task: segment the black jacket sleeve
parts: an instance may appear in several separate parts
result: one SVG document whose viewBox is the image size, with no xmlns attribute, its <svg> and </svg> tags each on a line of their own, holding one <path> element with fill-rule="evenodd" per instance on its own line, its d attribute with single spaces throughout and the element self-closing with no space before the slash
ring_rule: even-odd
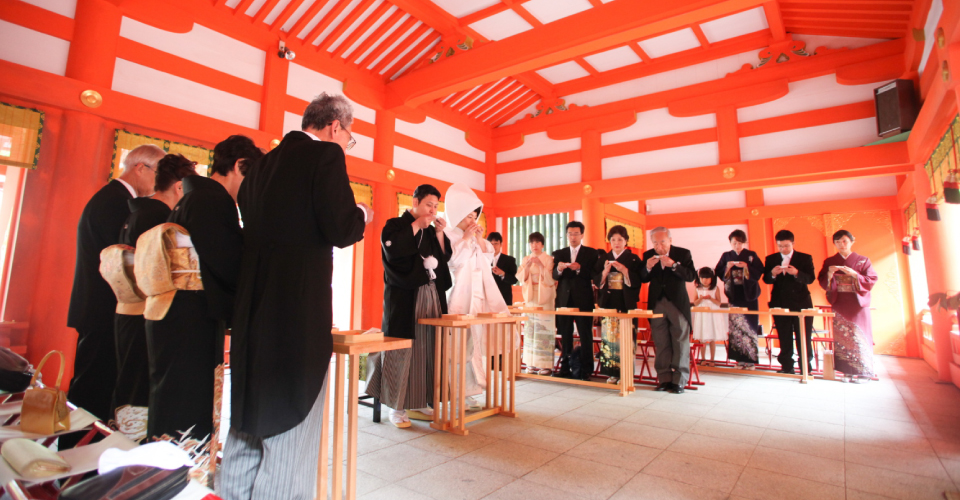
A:
<svg viewBox="0 0 960 500">
<path fill-rule="evenodd" d="M 815 281 L 816 277 L 812 256 L 806 254 L 802 254 L 803 259 L 799 259 L 796 263 L 791 262 L 791 265 L 797 268 L 798 272 L 796 276 L 797 281 L 804 285 L 810 285 Z"/>
<path fill-rule="evenodd" d="M 363 210 L 357 206 L 346 171 L 345 157 L 340 146 L 324 147 L 324 154 L 318 158 L 313 178 L 313 204 L 319 229 L 328 242 L 341 249 L 362 240 L 365 228 L 365 218 Z"/>
<path fill-rule="evenodd" d="M 511 256 L 501 255 L 501 258 L 498 263 L 498 266 L 504 273 L 502 280 L 506 285 L 513 285 L 517 283 L 516 275 L 518 270 L 518 267 L 515 258 Z"/>
<path fill-rule="evenodd" d="M 679 265 L 671 272 L 673 272 L 686 282 L 693 282 L 697 276 L 697 272 L 692 259 L 692 255 L 689 251 L 685 250 L 680 254 L 678 259 Z"/>
</svg>

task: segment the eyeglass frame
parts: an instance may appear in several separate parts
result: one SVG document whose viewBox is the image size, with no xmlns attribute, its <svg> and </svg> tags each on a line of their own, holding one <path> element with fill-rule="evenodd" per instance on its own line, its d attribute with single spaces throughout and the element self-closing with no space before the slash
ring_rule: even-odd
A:
<svg viewBox="0 0 960 500">
<path fill-rule="evenodd" d="M 351 149 L 355 146 L 357 142 L 354 137 L 353 137 L 351 132 L 341 125 L 341 129 L 348 132 L 349 139 L 346 146 L 345 145 L 345 150 L 349 151 Z M 333 125 L 331 121 L 328 125 L 328 126 Z"/>
</svg>

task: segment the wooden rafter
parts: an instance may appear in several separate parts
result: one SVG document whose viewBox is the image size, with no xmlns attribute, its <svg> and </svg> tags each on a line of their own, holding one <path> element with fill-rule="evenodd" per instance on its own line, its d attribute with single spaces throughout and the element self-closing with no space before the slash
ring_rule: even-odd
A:
<svg viewBox="0 0 960 500">
<path fill-rule="evenodd" d="M 786 36 L 786 32 L 779 3 L 775 0 L 762 4 L 769 29 L 770 29 L 773 40 L 783 40 Z"/>
<path fill-rule="evenodd" d="M 481 122 L 486 122 L 488 119 L 518 98 L 530 90 L 520 84 L 519 84 L 507 92 L 496 102 L 486 110 L 474 117 L 477 120 Z"/>
<path fill-rule="evenodd" d="M 263 22 L 266 17 L 272 12 L 279 2 L 279 0 L 267 0 L 255 14 L 251 20 L 252 22 L 257 23 Z"/>
<path fill-rule="evenodd" d="M 419 20 L 411 16 L 395 30 L 376 48 L 367 55 L 356 62 L 356 64 L 362 67 L 369 66 L 369 63 L 376 60 L 382 54 L 389 49 L 391 45 L 407 33 Z"/>
<path fill-rule="evenodd" d="M 341 1 L 337 1 L 333 8 L 328 12 L 323 17 L 310 31 L 303 39 L 305 44 L 310 44 L 314 42 L 346 8 L 351 2 L 342 0 Z"/>
<path fill-rule="evenodd" d="M 475 89 L 468 95 L 463 96 L 463 98 L 454 103 L 451 107 L 460 112 L 463 112 L 465 108 L 474 102 L 494 86 L 498 82 L 488 82 Z"/>
<path fill-rule="evenodd" d="M 374 73 L 379 74 L 390 67 L 394 61 L 410 47 L 408 44 L 413 44 L 433 29 L 424 24 L 420 24 L 410 35 L 405 37 L 402 42 L 398 44 L 395 48 L 385 55 L 373 69 Z"/>
<path fill-rule="evenodd" d="M 460 108 L 460 112 L 461 112 L 469 116 L 471 113 L 484 105 L 495 95 L 514 80 L 510 78 L 505 78 L 480 93 Z"/>
<path fill-rule="evenodd" d="M 407 14 L 398 8 L 387 20 L 365 38 L 358 48 L 351 53 L 349 57 L 355 59 L 363 56 L 364 53 L 378 40 L 383 36 Z"/>
<path fill-rule="evenodd" d="M 435 31 L 433 33 L 425 38 L 412 50 L 405 55 L 401 59 L 395 66 L 398 71 L 389 72 L 390 78 L 394 78 L 409 65 L 414 68 L 419 61 L 417 58 L 424 57 L 430 54 L 429 52 L 425 53 L 424 52 L 430 45 L 438 42 L 438 38 Z"/>
<path fill-rule="evenodd" d="M 272 32 L 279 32 L 289 19 L 304 2 L 306 0 L 292 0 L 281 12 L 271 25 L 269 30 Z"/>
<path fill-rule="evenodd" d="M 347 16 L 338 23 L 335 27 L 321 42 L 316 49 L 322 51 L 326 50 L 343 35 L 343 33 L 355 23 L 363 13 L 367 11 L 375 0 L 362 0 Z"/>
<path fill-rule="evenodd" d="M 346 38 L 333 52 L 334 57 L 340 57 L 362 36 L 392 7 L 388 2 L 384 2 L 354 30 Z"/>
<path fill-rule="evenodd" d="M 495 128 L 500 126 L 503 123 L 507 121 L 521 112 L 531 105 L 540 100 L 540 95 L 533 95 L 533 96 L 520 102 L 512 107 L 504 109 L 500 116 L 495 116 L 490 119 L 491 126 Z"/>
<path fill-rule="evenodd" d="M 705 35 L 702 29 L 699 24 L 694 24 L 690 26 L 690 27 L 699 41 L 702 48 L 708 48 L 711 44 Z"/>
<path fill-rule="evenodd" d="M 245 13 L 249 8 L 254 1 L 255 0 L 241 0 L 234 9 L 235 15 L 245 15 Z"/>
<path fill-rule="evenodd" d="M 484 110 L 495 107 L 499 101 L 510 89 L 522 85 L 512 79 L 505 79 L 489 91 L 487 96 L 482 99 L 478 99 L 478 103 L 470 109 L 466 111 L 467 116 L 474 117 Z"/>
<path fill-rule="evenodd" d="M 303 14 L 294 24 L 288 32 L 292 36 L 296 37 L 319 13 L 329 1 L 337 1 L 335 0 L 316 0 L 313 4 L 309 6 Z M 310 43 L 308 38 L 304 36 L 305 43 Z"/>
</svg>

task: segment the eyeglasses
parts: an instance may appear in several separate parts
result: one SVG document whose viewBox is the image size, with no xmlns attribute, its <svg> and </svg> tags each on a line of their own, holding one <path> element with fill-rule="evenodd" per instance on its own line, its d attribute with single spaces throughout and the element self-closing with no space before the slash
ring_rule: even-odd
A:
<svg viewBox="0 0 960 500">
<path fill-rule="evenodd" d="M 142 165 L 150 170 L 156 175 L 157 175 L 157 167 L 151 167 L 149 164 L 143 163 L 140 164 Z"/>
<path fill-rule="evenodd" d="M 350 150 L 351 149 L 356 145 L 356 141 L 352 135 L 352 133 L 345 128 L 341 126 L 341 130 L 345 131 L 348 133 L 349 139 L 345 148 L 346 150 Z M 333 124 L 331 121 L 328 125 L 328 126 Z"/>
</svg>

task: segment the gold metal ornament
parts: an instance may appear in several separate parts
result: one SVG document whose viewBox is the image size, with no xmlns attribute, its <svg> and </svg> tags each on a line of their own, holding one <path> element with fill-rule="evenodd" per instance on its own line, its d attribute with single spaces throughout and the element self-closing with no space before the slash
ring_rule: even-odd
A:
<svg viewBox="0 0 960 500">
<path fill-rule="evenodd" d="M 583 191 L 585 195 L 588 195 L 592 193 L 593 189 L 591 185 L 588 184 L 583 186 Z"/>
<path fill-rule="evenodd" d="M 102 105 L 103 100 L 101 94 L 94 90 L 84 90 L 80 95 L 80 99 L 83 104 L 88 107 L 92 108 L 96 108 Z"/>
<path fill-rule="evenodd" d="M 935 33 L 936 41 L 939 48 L 945 48 L 945 35 L 944 31 L 942 27 L 938 27 Z"/>
<path fill-rule="evenodd" d="M 736 175 L 736 171 L 734 167 L 726 167 L 723 171 L 723 177 L 727 179 L 731 179 L 735 177 Z"/>
<path fill-rule="evenodd" d="M 759 211 L 759 210 L 755 208 L 751 210 L 751 214 L 754 216 L 758 216 L 760 212 Z"/>
<path fill-rule="evenodd" d="M 389 168 L 386 172 L 386 178 L 388 181 L 392 181 L 396 178 L 396 174 L 394 170 Z"/>
<path fill-rule="evenodd" d="M 942 77 L 945 82 L 949 82 L 950 78 L 950 74 L 948 62 L 947 61 L 943 61 L 942 68 Z"/>
<path fill-rule="evenodd" d="M 270 148 L 271 150 L 276 148 L 280 143 L 281 142 L 280 139 L 274 139 L 270 141 Z"/>
</svg>

